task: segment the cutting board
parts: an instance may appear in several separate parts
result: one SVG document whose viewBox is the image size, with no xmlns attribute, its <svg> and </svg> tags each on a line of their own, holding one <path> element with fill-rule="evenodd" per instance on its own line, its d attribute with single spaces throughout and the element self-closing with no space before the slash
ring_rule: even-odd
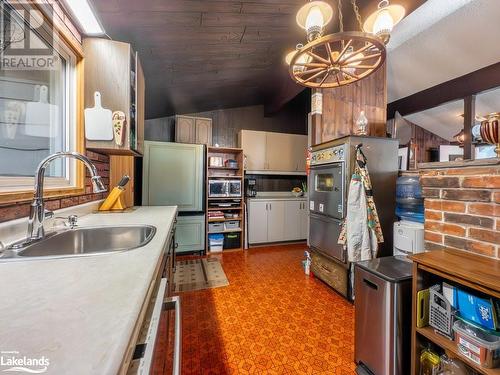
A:
<svg viewBox="0 0 500 375">
<path fill-rule="evenodd" d="M 87 140 L 98 140 L 109 141 L 113 139 L 112 111 L 108 109 L 103 108 L 101 104 L 101 93 L 96 91 L 94 94 L 94 98 L 95 102 L 94 107 L 84 109 L 85 127 L 85 135 Z"/>
<path fill-rule="evenodd" d="M 25 134 L 27 135 L 39 137 L 47 137 L 54 138 L 58 135 L 59 124 L 58 105 L 48 104 L 48 87 L 44 85 L 37 85 L 35 88 L 35 101 L 38 96 L 40 101 L 27 102 L 26 107 Z"/>
</svg>

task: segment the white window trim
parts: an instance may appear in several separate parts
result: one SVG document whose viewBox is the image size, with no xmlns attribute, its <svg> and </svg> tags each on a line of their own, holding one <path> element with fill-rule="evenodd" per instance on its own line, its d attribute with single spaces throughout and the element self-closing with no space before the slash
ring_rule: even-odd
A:
<svg viewBox="0 0 500 375">
<path fill-rule="evenodd" d="M 77 75 L 76 71 L 77 57 L 71 48 L 60 38 L 58 33 L 45 27 L 44 31 L 53 34 L 53 41 L 52 46 L 66 61 L 65 84 L 65 103 L 64 101 L 65 113 L 64 122 L 66 125 L 65 133 L 66 137 L 64 151 L 77 151 Z M 78 187 L 77 174 L 77 165 L 75 159 L 65 159 L 66 177 L 45 177 L 45 188 L 50 189 L 73 189 Z M 0 193 L 14 193 L 32 191 L 34 186 L 34 177 L 10 176 L 0 176 Z M 46 40 L 43 35 L 39 35 L 42 39 Z"/>
</svg>

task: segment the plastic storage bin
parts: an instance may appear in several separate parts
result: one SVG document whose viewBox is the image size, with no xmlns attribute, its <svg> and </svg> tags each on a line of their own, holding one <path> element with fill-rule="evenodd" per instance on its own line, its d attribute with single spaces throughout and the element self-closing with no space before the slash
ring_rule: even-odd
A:
<svg viewBox="0 0 500 375">
<path fill-rule="evenodd" d="M 403 220 L 413 221 L 423 223 L 424 221 L 424 200 L 422 196 L 422 191 L 418 175 L 413 176 L 402 176 L 397 179 L 396 184 L 396 215 Z"/>
<path fill-rule="evenodd" d="M 224 223 L 209 223 L 209 232 L 215 233 L 216 232 L 222 232 L 225 230 L 224 225 Z"/>
<path fill-rule="evenodd" d="M 229 221 L 225 222 L 225 229 L 227 230 L 232 229 L 236 229 L 240 228 L 240 222 L 236 220 L 237 221 Z"/>
<path fill-rule="evenodd" d="M 240 246 L 240 233 L 226 233 L 224 236 L 224 249 L 232 249 L 239 248 Z"/>
<path fill-rule="evenodd" d="M 500 364 L 500 337 L 489 333 L 484 330 L 479 329 L 458 319 L 453 326 L 455 341 L 458 347 L 459 352 L 464 356 L 483 367 L 488 368 L 497 368 Z"/>
<path fill-rule="evenodd" d="M 223 250 L 223 246 L 225 241 L 224 236 L 223 234 L 209 234 L 208 236 L 209 246 L 209 250 L 212 252 L 220 252 Z"/>
</svg>

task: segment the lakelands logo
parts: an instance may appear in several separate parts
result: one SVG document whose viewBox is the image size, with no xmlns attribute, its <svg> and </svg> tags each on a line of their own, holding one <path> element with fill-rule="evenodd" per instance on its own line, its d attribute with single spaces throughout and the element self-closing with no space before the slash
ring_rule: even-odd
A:
<svg viewBox="0 0 500 375">
<path fill-rule="evenodd" d="M 14 0 L 6 1 L 2 0 L 0 3 L 0 70 L 52 70 L 57 69 L 60 59 L 57 53 L 53 49 L 55 34 L 52 24 L 47 20 L 51 20 L 53 15 L 50 12 L 50 7 L 44 14 L 33 5 L 38 1 L 32 0 Z"/>
<path fill-rule="evenodd" d="M 38 357 L 29 357 L 25 355 L 21 355 L 19 351 L 0 351 L 0 371 L 8 373 L 13 372 L 22 372 L 32 374 L 40 374 L 45 373 L 48 369 L 50 362 L 48 358 L 44 356 Z"/>
</svg>

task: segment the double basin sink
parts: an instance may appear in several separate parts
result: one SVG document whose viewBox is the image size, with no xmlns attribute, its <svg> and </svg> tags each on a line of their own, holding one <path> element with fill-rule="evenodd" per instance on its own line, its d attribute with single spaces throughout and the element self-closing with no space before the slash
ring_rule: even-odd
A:
<svg viewBox="0 0 500 375">
<path fill-rule="evenodd" d="M 0 255 L 0 259 L 49 257 L 56 258 L 78 256 L 82 256 L 127 251 L 139 248 L 149 243 L 156 233 L 156 228 L 148 225 L 124 225 L 126 226 L 115 227 L 111 226 L 74 228 L 47 234 L 45 238 L 25 245 L 14 246 L 6 250 Z"/>
</svg>

